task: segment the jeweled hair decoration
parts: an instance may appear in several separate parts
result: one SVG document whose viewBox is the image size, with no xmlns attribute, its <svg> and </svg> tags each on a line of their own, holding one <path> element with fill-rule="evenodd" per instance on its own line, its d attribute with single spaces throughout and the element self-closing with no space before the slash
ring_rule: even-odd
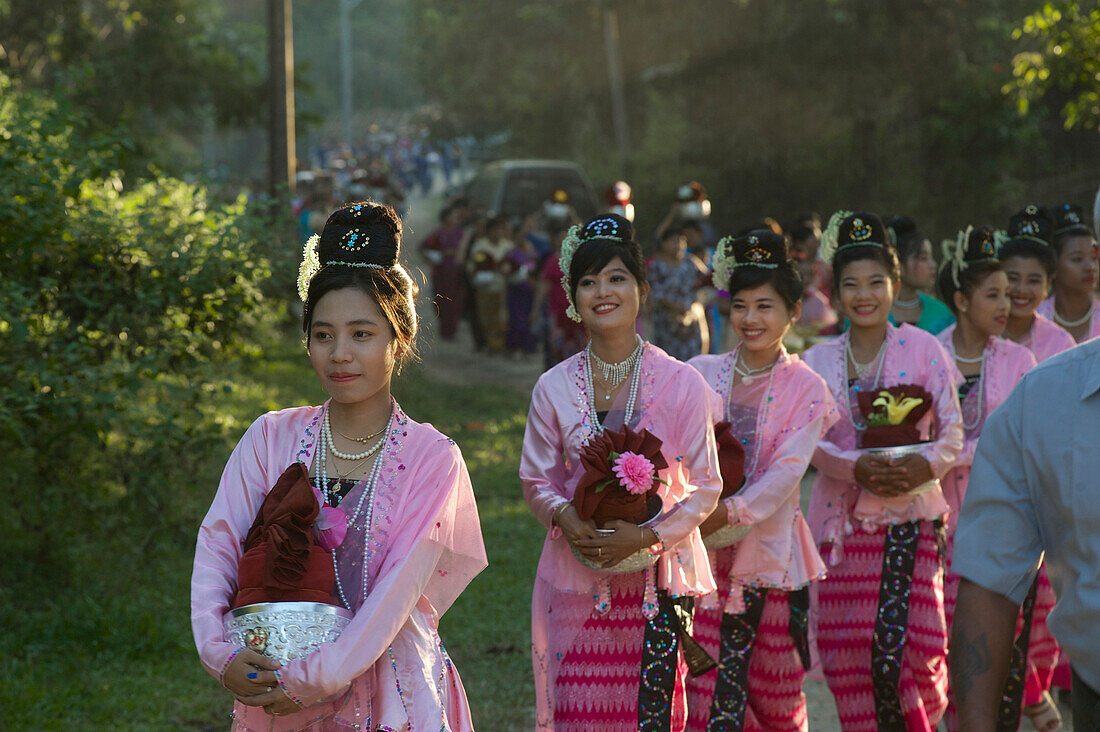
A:
<svg viewBox="0 0 1100 732">
<path fill-rule="evenodd" d="M 357 228 L 353 228 L 344 233 L 340 240 L 341 247 L 349 251 L 356 251 L 364 248 L 369 245 L 370 241 L 369 237 L 363 234 L 361 230 Z"/>
<path fill-rule="evenodd" d="M 989 231 L 988 234 L 982 232 L 980 257 L 967 258 L 968 243 L 974 232 L 973 226 L 969 226 L 964 230 L 960 230 L 955 240 L 945 239 L 942 243 L 942 248 L 945 265 L 951 267 L 952 279 L 956 287 L 961 287 L 959 278 L 961 273 L 974 263 L 984 261 L 995 261 L 998 253 L 1007 239 L 1005 232 L 1000 230 Z"/>
<path fill-rule="evenodd" d="M 322 264 L 319 258 L 320 235 L 314 234 L 307 240 L 303 250 L 303 258 L 299 268 L 299 273 L 297 283 L 298 294 L 303 302 L 307 301 L 310 282 L 323 266 L 343 266 L 355 268 L 369 268 L 383 270 L 387 268 L 382 265 L 374 263 L 333 260 Z M 354 229 L 345 234 L 341 242 L 341 246 L 350 251 L 356 251 L 365 247 L 369 244 L 369 238 L 361 234 L 357 240 L 362 242 L 353 248 L 345 246 L 344 240 L 349 239 L 349 235 L 359 230 Z"/>
<path fill-rule="evenodd" d="M 580 236 L 583 229 L 582 225 L 578 224 L 570 228 L 562 243 L 559 258 L 559 266 L 562 272 L 561 284 L 565 292 L 569 304 L 566 313 L 569 318 L 577 323 L 582 321 L 576 309 L 570 285 L 570 279 L 569 275 L 572 259 L 581 242 Z"/>
<path fill-rule="evenodd" d="M 713 271 L 712 280 L 717 289 L 728 292 L 730 278 L 735 270 L 741 267 L 755 267 L 767 269 L 777 269 L 779 264 L 772 261 L 773 257 L 772 252 L 760 245 L 757 235 L 750 235 L 748 239 L 749 249 L 745 252 L 744 261 L 738 260 L 734 252 L 734 243 L 738 240 L 731 236 L 723 238 L 718 244 L 712 260 L 712 267 Z"/>
<path fill-rule="evenodd" d="M 309 284 L 313 277 L 321 268 L 318 253 L 318 248 L 320 237 L 317 233 L 309 238 L 304 246 L 302 261 L 300 265 L 297 283 L 298 294 L 303 302 L 307 301 Z"/>
</svg>

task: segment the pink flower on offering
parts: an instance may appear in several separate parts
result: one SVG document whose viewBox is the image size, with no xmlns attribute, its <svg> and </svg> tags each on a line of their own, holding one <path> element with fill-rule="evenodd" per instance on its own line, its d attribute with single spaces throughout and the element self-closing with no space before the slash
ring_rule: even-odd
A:
<svg viewBox="0 0 1100 732">
<path fill-rule="evenodd" d="M 327 504 L 323 496 L 316 487 L 311 487 L 320 507 L 317 518 L 313 526 L 318 545 L 330 552 L 341 545 L 345 538 L 347 531 L 347 516 L 343 511 Z"/>
<path fill-rule="evenodd" d="M 639 495 L 646 493 L 653 484 L 655 471 L 653 463 L 642 455 L 630 452 L 621 453 L 613 462 L 613 473 L 620 479 L 622 487 L 632 494 Z"/>
</svg>

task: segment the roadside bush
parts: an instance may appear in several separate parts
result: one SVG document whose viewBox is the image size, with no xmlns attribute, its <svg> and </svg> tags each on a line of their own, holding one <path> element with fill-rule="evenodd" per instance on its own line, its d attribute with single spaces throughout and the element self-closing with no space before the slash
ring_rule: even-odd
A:
<svg viewBox="0 0 1100 732">
<path fill-rule="evenodd" d="M 226 364 L 259 354 L 254 337 L 258 322 L 273 315 L 260 290 L 270 288 L 271 257 L 285 259 L 293 243 L 280 241 L 262 212 L 242 198 L 227 205 L 210 200 L 202 187 L 153 173 L 145 180 L 126 182 L 117 170 L 118 153 L 131 147 L 125 134 L 99 135 L 60 98 L 22 89 L 0 74 L 0 406 L 0 444 L 5 444 L 11 501 L 0 515 L 1 587 L 24 584 L 46 575 L 58 590 L 90 568 L 103 568 L 108 553 L 112 563 L 143 559 L 181 528 L 172 523 L 219 428 L 198 415 L 198 404 L 225 376 Z"/>
</svg>

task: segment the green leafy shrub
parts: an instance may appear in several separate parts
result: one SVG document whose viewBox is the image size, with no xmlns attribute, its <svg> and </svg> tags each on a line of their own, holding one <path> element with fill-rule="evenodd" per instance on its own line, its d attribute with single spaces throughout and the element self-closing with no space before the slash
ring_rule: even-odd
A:
<svg viewBox="0 0 1100 732">
<path fill-rule="evenodd" d="M 232 360 L 255 355 L 254 326 L 270 314 L 261 289 L 269 289 L 272 256 L 284 261 L 294 247 L 272 234 L 280 230 L 243 198 L 225 205 L 211 200 L 202 187 L 161 176 L 126 184 L 114 165 L 129 143 L 124 134 L 100 135 L 61 98 L 20 88 L 0 74 L 0 327 L 0 442 L 7 445 L 14 503 L 0 520 L 0 547 L 8 556 L 0 586 L 46 571 L 61 584 L 102 563 L 104 551 L 120 559 L 149 551 L 166 532 L 182 530 L 170 522 L 210 441 L 218 437 L 219 426 L 199 417 L 197 406 Z"/>
</svg>

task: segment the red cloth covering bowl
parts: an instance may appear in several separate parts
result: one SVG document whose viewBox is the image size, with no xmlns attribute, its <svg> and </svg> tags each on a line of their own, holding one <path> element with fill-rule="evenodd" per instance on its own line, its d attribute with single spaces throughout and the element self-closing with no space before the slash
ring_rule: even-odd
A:
<svg viewBox="0 0 1100 732">
<path fill-rule="evenodd" d="M 658 472 L 669 467 L 661 452 L 662 441 L 645 429 L 638 433 L 625 426 L 621 430 L 604 432 L 590 441 L 581 451 L 580 460 L 585 471 L 577 485 L 572 501 L 581 520 L 593 519 L 599 528 L 617 519 L 640 525 L 657 513 L 661 506 L 656 494 L 660 483 Z M 623 488 L 614 472 L 610 457 L 611 452 L 639 454 L 648 459 L 654 468 L 654 479 L 645 493 L 635 494 Z M 610 485 L 596 491 L 610 479 Z"/>
<path fill-rule="evenodd" d="M 718 453 L 718 459 L 723 485 L 720 499 L 724 499 L 738 492 L 745 482 L 746 477 L 744 473 L 745 463 L 745 456 L 744 449 L 741 443 L 731 431 L 732 424 L 727 421 L 722 421 L 715 424 L 714 430 Z"/>
<path fill-rule="evenodd" d="M 885 409 L 881 406 L 875 407 L 872 403 L 881 396 L 884 391 L 890 393 L 899 401 L 910 397 L 923 400 L 920 404 L 909 411 L 900 425 L 869 425 L 861 437 L 860 448 L 873 448 L 892 447 L 922 443 L 922 437 L 916 425 L 933 406 L 933 396 L 921 386 L 913 384 L 903 384 L 873 391 L 860 391 L 857 396 L 858 404 L 865 423 L 872 415 L 884 413 Z"/>
<path fill-rule="evenodd" d="M 313 525 L 321 509 L 310 485 L 305 465 L 296 462 L 286 469 L 266 497 L 245 539 L 244 550 L 238 569 L 238 591 L 231 609 L 255 603 L 302 601 L 334 604 L 332 595 L 335 584 L 335 572 L 330 553 L 317 544 Z"/>
</svg>

